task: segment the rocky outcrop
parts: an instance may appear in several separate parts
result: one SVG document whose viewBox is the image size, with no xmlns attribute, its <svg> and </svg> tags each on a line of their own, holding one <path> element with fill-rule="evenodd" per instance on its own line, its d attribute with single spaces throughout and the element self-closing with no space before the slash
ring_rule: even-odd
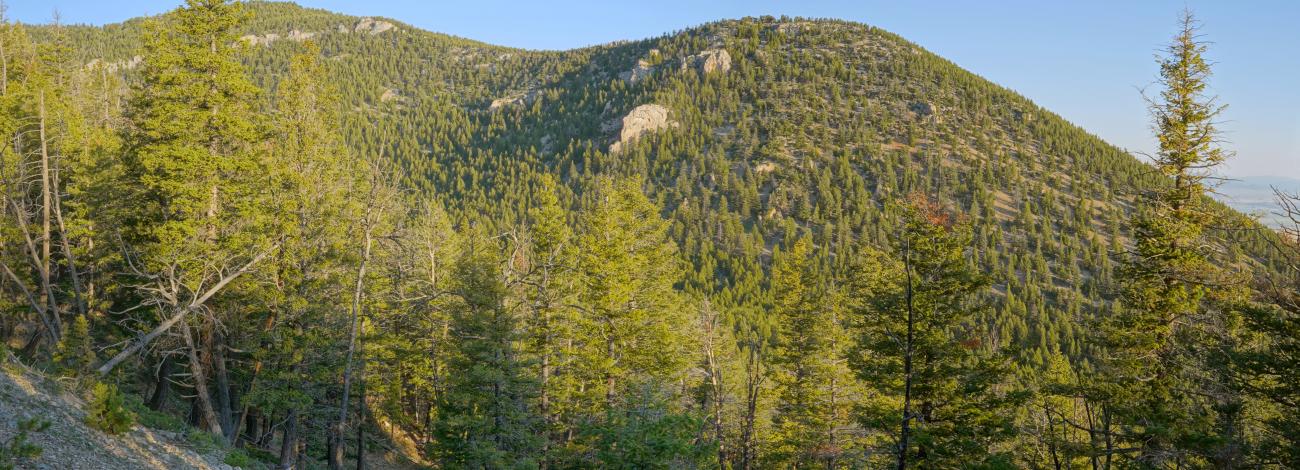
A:
<svg viewBox="0 0 1300 470">
<path fill-rule="evenodd" d="M 319 33 L 315 32 L 305 32 L 295 29 L 290 31 L 286 37 L 286 39 L 293 41 L 299 42 L 308 40 L 314 37 Z"/>
<path fill-rule="evenodd" d="M 669 111 L 666 107 L 655 104 L 645 104 L 635 108 L 622 119 L 621 128 L 618 141 L 614 142 L 609 149 L 610 153 L 618 153 L 624 145 L 637 139 L 647 134 L 673 125 L 668 119 Z"/>
<path fill-rule="evenodd" d="M 724 49 L 710 49 L 687 57 L 682 64 L 682 69 L 693 68 L 698 70 L 703 74 L 708 74 L 716 72 L 721 73 L 728 72 L 731 68 L 731 55 Z"/>
<path fill-rule="evenodd" d="M 640 59 L 632 69 L 619 74 L 619 78 L 629 83 L 636 83 L 650 76 L 655 70 L 655 64 L 661 60 L 660 51 L 657 49 L 651 49 L 648 55 L 648 59 Z"/>
<path fill-rule="evenodd" d="M 380 101 L 384 103 L 393 102 L 406 102 L 406 97 L 405 97 L 395 90 L 390 88 L 385 88 L 384 92 L 380 95 Z"/>
<path fill-rule="evenodd" d="M 273 33 L 269 33 L 262 35 L 246 35 L 239 38 L 251 46 L 266 46 L 279 39 L 280 38 L 279 34 Z"/>
<path fill-rule="evenodd" d="M 372 35 L 376 35 L 395 28 L 395 25 L 389 22 L 372 18 L 363 18 L 354 26 L 352 31 L 356 33 L 367 33 Z"/>
<path fill-rule="evenodd" d="M 534 89 L 529 90 L 493 100 L 487 109 L 494 111 L 507 106 L 518 104 L 522 104 L 526 105 L 532 103 L 538 96 L 540 90 Z"/>
<path fill-rule="evenodd" d="M 105 63 L 100 59 L 93 59 L 87 63 L 85 67 L 88 69 L 92 69 L 102 64 L 107 71 L 111 73 L 121 70 L 130 70 L 135 68 L 141 64 L 143 60 L 142 56 L 137 55 L 128 60 Z"/>
<path fill-rule="evenodd" d="M 305 32 L 294 29 L 284 36 L 277 33 L 269 33 L 261 35 L 244 35 L 240 39 L 252 46 L 268 46 L 272 43 L 281 39 L 286 39 L 291 41 L 300 42 L 308 40 L 316 36 L 318 32 Z"/>
<path fill-rule="evenodd" d="M 619 78 L 629 83 L 636 83 L 644 79 L 652 74 L 654 70 L 654 67 L 644 60 L 640 60 L 632 69 L 619 74 Z"/>
</svg>

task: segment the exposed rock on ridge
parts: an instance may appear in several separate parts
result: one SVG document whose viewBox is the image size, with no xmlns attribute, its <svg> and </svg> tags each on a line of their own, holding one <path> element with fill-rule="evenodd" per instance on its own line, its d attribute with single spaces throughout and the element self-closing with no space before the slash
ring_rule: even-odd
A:
<svg viewBox="0 0 1300 470">
<path fill-rule="evenodd" d="M 617 153 L 622 149 L 623 145 L 639 138 L 644 135 L 673 125 L 668 118 L 669 111 L 666 107 L 656 104 L 644 104 L 633 109 L 623 118 L 618 141 L 613 143 L 610 147 L 610 153 Z"/>
</svg>

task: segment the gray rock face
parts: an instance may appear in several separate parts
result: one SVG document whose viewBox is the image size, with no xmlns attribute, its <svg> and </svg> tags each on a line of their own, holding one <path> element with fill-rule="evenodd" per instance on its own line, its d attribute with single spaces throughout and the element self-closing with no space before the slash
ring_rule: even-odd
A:
<svg viewBox="0 0 1300 470">
<path fill-rule="evenodd" d="M 700 71 L 703 74 L 708 74 L 716 72 L 723 73 L 728 72 L 731 67 L 731 58 L 728 52 L 724 49 L 710 49 L 687 57 L 682 64 L 683 69 L 693 67 Z"/>
<path fill-rule="evenodd" d="M 372 35 L 376 35 L 392 29 L 396 26 L 388 21 L 377 20 L 373 18 L 363 18 L 353 27 L 353 32 L 358 33 L 368 33 Z"/>
<path fill-rule="evenodd" d="M 268 46 L 272 43 L 282 39 L 301 42 L 315 37 L 318 33 L 314 32 L 305 32 L 294 29 L 284 36 L 277 33 L 269 33 L 262 35 L 246 35 L 239 38 L 252 46 Z"/>
<path fill-rule="evenodd" d="M 645 104 L 635 108 L 622 119 L 622 124 L 618 141 L 612 144 L 609 150 L 612 154 L 620 151 L 623 145 L 639 138 L 646 134 L 668 127 L 672 125 L 668 118 L 669 110 L 661 105 L 653 104 Z"/>
</svg>

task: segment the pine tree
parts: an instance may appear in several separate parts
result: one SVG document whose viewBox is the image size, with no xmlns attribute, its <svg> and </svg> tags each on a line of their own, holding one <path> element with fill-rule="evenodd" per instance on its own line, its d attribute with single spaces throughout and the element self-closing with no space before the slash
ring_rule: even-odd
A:
<svg viewBox="0 0 1300 470">
<path fill-rule="evenodd" d="M 130 430 L 135 425 L 135 417 L 125 406 L 124 399 L 118 388 L 114 385 L 99 382 L 94 384 L 88 404 L 85 419 L 86 424 L 92 428 L 109 434 L 116 435 Z"/>
<path fill-rule="evenodd" d="M 434 455 L 444 468 L 512 469 L 537 467 L 543 437 L 537 434 L 541 423 L 533 413 L 538 383 L 529 376 L 516 348 L 519 341 L 520 320 L 504 303 L 507 292 L 491 246 L 480 240 L 472 240 L 454 269 L 457 301 L 451 316 L 451 338 L 455 345 L 449 366 L 457 372 L 449 376 L 448 390 L 437 400 L 438 417 L 434 427 L 436 437 Z"/>
<path fill-rule="evenodd" d="M 95 355 L 93 349 L 93 339 L 90 335 L 89 323 L 86 316 L 78 316 L 59 343 L 54 357 L 54 361 L 58 367 L 74 375 L 83 375 L 89 373 L 95 360 Z"/>
<path fill-rule="evenodd" d="M 134 90 L 128 115 L 132 123 L 126 139 L 130 149 L 124 157 L 123 187 L 131 189 L 120 210 L 110 212 L 126 219 L 123 237 L 133 276 L 144 280 L 137 292 L 143 305 L 164 309 L 167 319 L 98 368 L 102 375 L 172 327 L 180 325 L 202 420 L 209 430 L 230 439 L 235 433 L 234 409 L 225 355 L 228 337 L 212 332 L 216 323 L 242 324 L 234 318 L 220 319 L 221 314 L 232 314 L 239 308 L 220 308 L 218 294 L 269 254 L 272 242 L 263 209 L 266 170 L 254 145 L 264 137 L 253 108 L 258 91 L 247 76 L 240 61 L 236 32 L 246 18 L 241 5 L 223 0 L 192 0 L 168 17 L 151 24 L 139 86 Z M 211 313 L 189 322 L 188 314 L 196 310 Z M 216 400 L 210 395 L 209 380 L 215 378 Z"/>
<path fill-rule="evenodd" d="M 964 255 L 971 239 L 970 227 L 933 201 L 917 196 L 902 209 L 903 225 L 894 242 L 896 254 L 864 249 L 850 282 L 856 342 L 849 361 L 876 399 L 864 406 L 862 426 L 877 437 L 879 444 L 893 447 L 880 450 L 896 468 L 934 468 L 1004 462 L 1008 459 L 1000 445 L 1014 435 L 1011 410 L 1024 396 L 1008 389 L 1006 362 L 976 321 L 987 306 L 983 295 L 987 279 L 971 269 Z"/>
<path fill-rule="evenodd" d="M 575 310 L 569 307 L 573 302 L 574 280 L 572 261 L 576 254 L 572 231 L 568 224 L 566 213 L 557 194 L 562 188 L 554 178 L 545 177 L 537 189 L 537 202 L 528 211 L 530 249 L 527 270 L 522 276 L 525 291 L 522 297 L 528 302 L 531 316 L 527 321 L 527 334 L 525 350 L 533 359 L 531 365 L 536 367 L 539 386 L 538 411 L 545 425 L 547 452 L 561 445 L 567 432 L 577 426 L 575 411 L 582 407 L 575 400 L 580 396 L 578 374 L 573 368 L 574 352 L 572 347 L 576 325 Z M 545 468 L 549 462 L 548 456 L 540 465 Z"/>
<path fill-rule="evenodd" d="M 770 359 L 773 368 L 776 399 L 774 422 L 775 441 L 772 458 L 774 463 L 794 468 L 837 467 L 845 463 L 837 461 L 846 454 L 843 438 L 838 435 L 847 417 L 845 413 L 850 404 L 844 391 L 849 378 L 840 360 L 843 354 L 843 332 L 838 310 L 840 304 L 829 287 L 830 276 L 819 269 L 807 237 L 795 241 L 788 253 L 780 253 L 773 268 L 772 280 L 773 312 L 778 321 L 777 340 Z"/>
<path fill-rule="evenodd" d="M 688 337 L 681 327 L 690 324 L 673 287 L 680 273 L 675 246 L 667 238 L 668 225 L 659 214 L 659 209 L 631 181 L 613 182 L 605 181 L 595 192 L 595 205 L 582 219 L 578 245 L 582 247 L 577 261 L 580 289 L 578 302 L 585 343 L 581 367 L 595 381 L 586 388 L 601 395 L 590 398 L 604 401 L 606 410 L 625 405 L 622 392 L 647 384 L 654 386 L 663 385 L 662 380 L 674 378 L 685 368 Z"/>
<path fill-rule="evenodd" d="M 1116 420 L 1117 446 L 1139 466 L 1159 468 L 1171 465 L 1205 465 L 1228 436 L 1217 436 L 1216 420 L 1234 420 L 1232 416 L 1218 416 L 1215 408 L 1224 398 L 1214 377 L 1201 377 L 1217 368 L 1205 361 L 1205 352 L 1219 348 L 1218 342 L 1231 335 L 1226 317 L 1206 302 L 1228 295 L 1231 275 L 1213 260 L 1218 244 L 1206 231 L 1227 221 L 1206 201 L 1205 188 L 1211 171 L 1231 155 L 1217 146 L 1219 134 L 1214 121 L 1223 108 L 1205 93 L 1211 71 L 1195 20 L 1188 11 L 1181 18 L 1180 29 L 1160 63 L 1160 98 L 1150 103 L 1160 148 L 1151 163 L 1168 182 L 1139 195 L 1139 210 L 1132 220 L 1134 247 L 1120 272 L 1122 306 L 1101 321 L 1099 343 L 1104 349 L 1100 367 L 1100 388 L 1094 391 L 1111 408 Z"/>
</svg>

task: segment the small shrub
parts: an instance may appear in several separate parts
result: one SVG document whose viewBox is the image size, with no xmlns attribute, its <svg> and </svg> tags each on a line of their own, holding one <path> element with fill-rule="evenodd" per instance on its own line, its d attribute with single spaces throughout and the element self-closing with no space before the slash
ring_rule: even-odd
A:
<svg viewBox="0 0 1300 470">
<path fill-rule="evenodd" d="M 134 426 L 135 416 L 126 408 L 122 394 L 117 390 L 116 386 L 97 382 L 93 387 L 91 399 L 85 421 L 90 427 L 106 433 L 115 435 L 128 431 Z"/>
<path fill-rule="evenodd" d="M 226 452 L 226 459 L 221 461 L 227 465 L 240 467 L 240 469 L 251 469 L 255 462 L 253 462 L 252 457 L 248 457 L 248 454 L 241 449 L 230 449 L 230 452 Z"/>
<path fill-rule="evenodd" d="M 62 340 L 58 343 L 54 357 L 55 366 L 61 372 L 68 375 L 87 375 L 95 361 L 92 342 L 89 331 L 88 319 L 83 315 L 76 318 L 72 326 Z"/>
<path fill-rule="evenodd" d="M 197 453 L 206 454 L 221 448 L 220 441 L 216 435 L 199 429 L 193 429 L 185 436 Z"/>
<path fill-rule="evenodd" d="M 137 417 L 137 423 L 149 428 L 179 433 L 184 432 L 189 426 L 180 418 L 171 414 L 150 409 L 143 403 L 143 399 L 136 395 L 128 395 L 125 398 L 126 407 Z"/>
<path fill-rule="evenodd" d="M 29 441 L 30 434 L 45 431 L 49 426 L 48 422 L 34 418 L 19 421 L 17 434 L 5 441 L 0 442 L 0 470 L 13 470 L 19 460 L 39 458 L 44 450 Z"/>
</svg>

